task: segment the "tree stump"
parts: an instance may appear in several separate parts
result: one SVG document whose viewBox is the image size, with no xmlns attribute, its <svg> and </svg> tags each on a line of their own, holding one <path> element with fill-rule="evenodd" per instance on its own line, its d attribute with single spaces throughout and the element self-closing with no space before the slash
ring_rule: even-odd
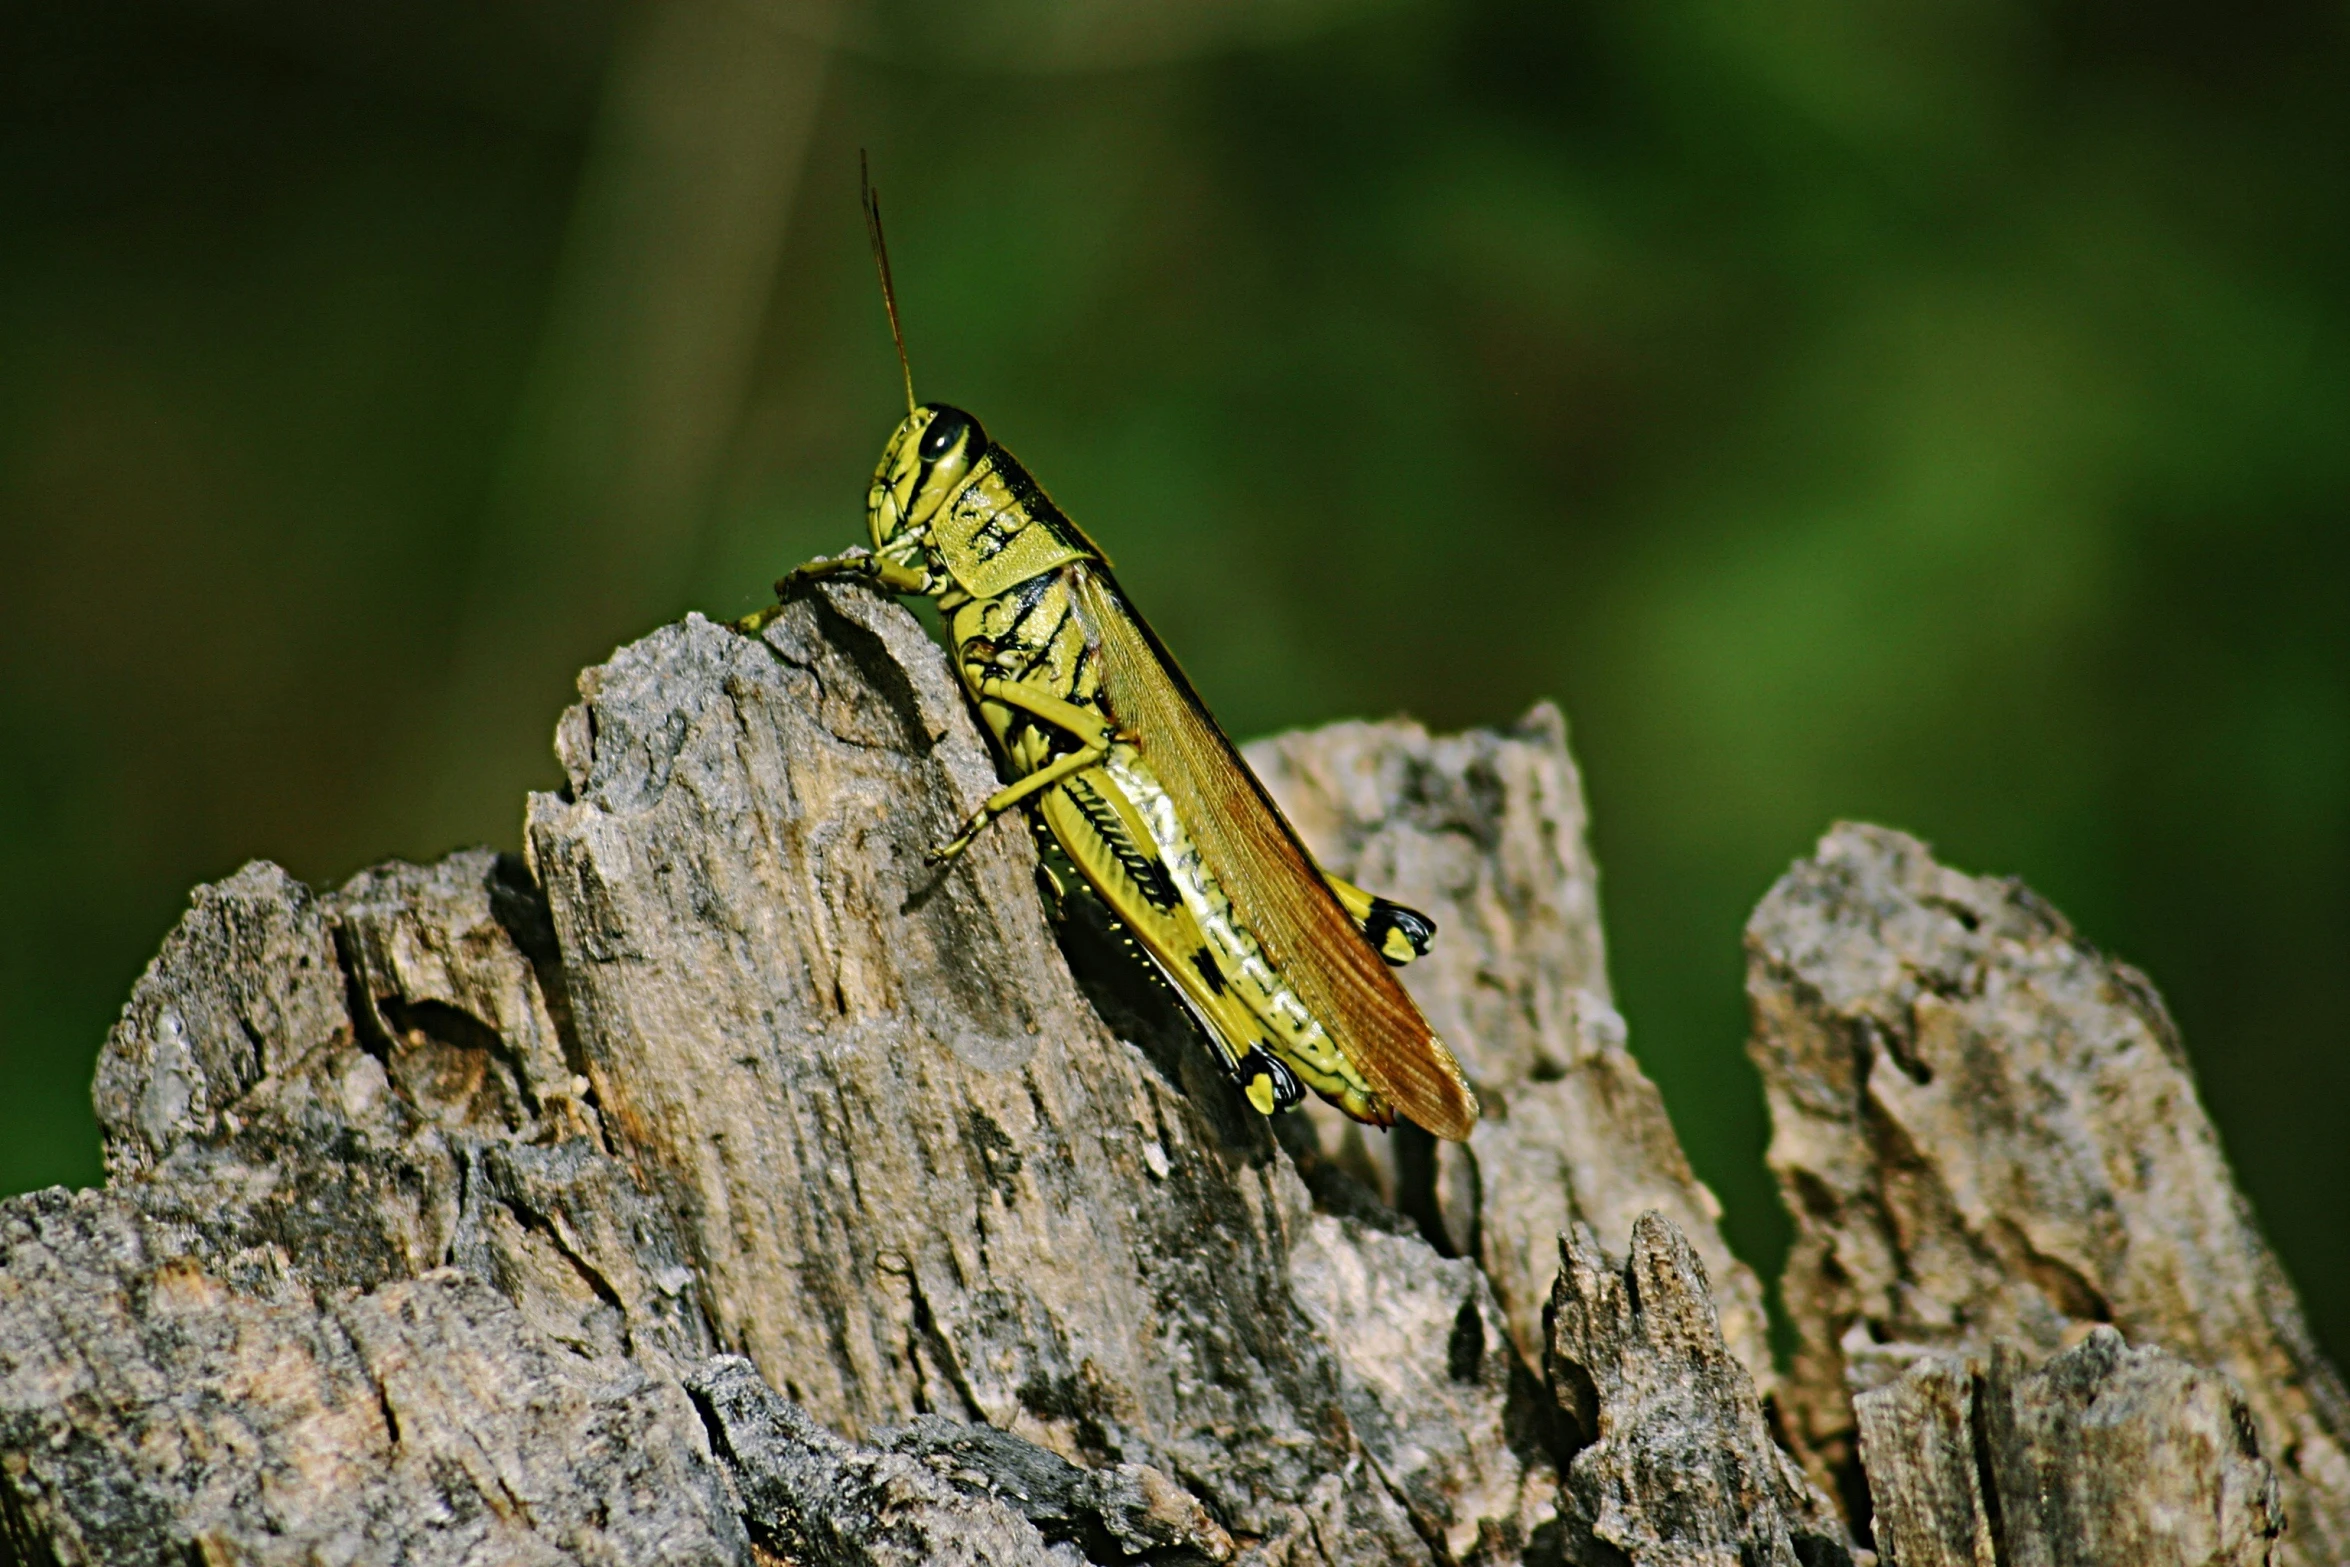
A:
<svg viewBox="0 0 2350 1567">
<path fill-rule="evenodd" d="M 108 1184 L 0 1203 L 0 1563 L 921 1562 L 1820 1564 L 1867 1562 L 1872 1490 L 1893 1561 L 2102 1562 L 2117 1541 L 2175 1544 L 2167 1562 L 2330 1561 L 2339 1394 L 2250 1227 L 2205 1132 L 2148 1145 L 2143 1183 L 2171 1204 L 2107 1205 L 2124 1227 L 2204 1214 L 2198 1266 L 2234 1265 L 2236 1324 L 2198 1339 L 2130 1306 L 2077 1344 L 2047 1310 L 1960 1311 L 1937 1337 L 1813 1286 L 1838 1229 L 1807 1229 L 1791 1295 L 1806 1356 L 1783 1384 L 1770 1364 L 1759 1283 L 1732 1255 L 1610 1004 L 1580 786 L 1553 708 L 1505 730 L 1439 738 L 1400 721 L 1277 737 L 1250 754 L 1324 862 L 1431 912 L 1443 937 L 1405 979 L 1477 1084 L 1487 1116 L 1465 1147 L 1308 1113 L 1265 1122 L 1225 1086 L 1182 1017 L 1083 909 L 1049 920 L 1029 839 L 1007 824 L 943 876 L 920 859 L 996 781 L 942 654 L 900 607 L 844 585 L 799 598 L 757 638 L 689 616 L 587 670 L 557 736 L 567 787 L 529 801 L 525 859 L 471 851 L 315 893 L 263 862 L 203 889 L 134 990 L 96 1074 Z M 1845 1100 L 1775 1060 L 1819 996 L 1797 984 L 1757 1035 L 1775 1098 L 1827 1125 Z M 2064 990 L 2044 1016 L 1986 1012 L 1970 1050 L 2023 1060 L 2096 998 Z M 1838 952 L 1899 994 L 1899 938 L 1855 926 Z M 1881 1194 L 1889 1148 L 1836 1143 L 1837 1193 Z M 2036 1246 L 2113 1302 L 2140 1298 L 2054 1242 Z M 2015 1115 L 2090 1114 L 2083 1084 Z M 2005 1187 L 1998 1238 L 2039 1232 Z"/>
<path fill-rule="evenodd" d="M 2276 1559 L 2296 1567 L 2350 1563 L 2350 1398 L 2309 1334 L 2298 1302 L 2233 1183 L 2171 1020 L 2144 975 L 2099 953 L 2023 885 L 1942 868 L 1917 840 L 1882 828 L 1839 826 L 1763 900 L 1747 931 L 1754 1056 L 1763 1073 L 1775 1130 L 1769 1156 L 1797 1228 L 1782 1292 L 1799 1337 L 1794 1370 L 1782 1392 L 1792 1434 L 1817 1471 L 1875 1490 L 1880 1467 L 1854 1400 L 1941 1356 L 1945 1382 L 1994 1369 L 1987 1410 L 2022 1384 L 2013 1355 L 2047 1356 L 2085 1343 L 2103 1328 L 2224 1377 L 2246 1415 L 2246 1442 L 2276 1465 L 2286 1529 Z M 2079 1508 L 2119 1507 L 2141 1486 L 2191 1505 L 2179 1474 L 2143 1468 L 2152 1455 L 2111 1450 L 2101 1479 L 2074 1473 Z M 2218 1393 L 2104 1354 L 2073 1364 L 2081 1376 L 2108 1362 L 2135 1405 L 2168 1398 L 2179 1421 L 2205 1421 L 2198 1401 Z M 2033 1554 L 2016 1545 L 1997 1561 L 2260 1560 L 2255 1554 L 2115 1556 L 2083 1536 L 2072 1554 Z M 1986 1449 L 1982 1506 L 2000 1510 L 1999 1479 L 2029 1473 L 2035 1461 Z M 1926 1394 L 1915 1384 L 1894 1398 L 1904 1408 Z M 2235 1483 L 2206 1474 L 2216 1495 Z"/>
</svg>

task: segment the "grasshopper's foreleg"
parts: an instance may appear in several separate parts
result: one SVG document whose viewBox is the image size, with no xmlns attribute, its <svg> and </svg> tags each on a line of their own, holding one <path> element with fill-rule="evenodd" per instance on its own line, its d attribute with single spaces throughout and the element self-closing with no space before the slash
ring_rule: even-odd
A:
<svg viewBox="0 0 2350 1567">
<path fill-rule="evenodd" d="M 803 585 L 834 577 L 860 577 L 893 594 L 904 596 L 928 592 L 928 580 L 921 568 L 857 547 L 837 557 L 821 557 L 793 569 L 773 585 L 779 601 L 733 622 L 737 630 L 754 635 L 781 613 L 785 602 Z"/>
<path fill-rule="evenodd" d="M 1034 795 L 1105 760 L 1111 743 L 1125 737 L 1099 714 L 1047 693 L 997 677 L 986 677 L 977 682 L 981 697 L 1018 709 L 1079 739 L 1080 749 L 1066 753 L 990 797 L 967 821 L 955 838 L 925 854 L 931 865 L 947 865 L 960 856 L 990 823 Z"/>
</svg>

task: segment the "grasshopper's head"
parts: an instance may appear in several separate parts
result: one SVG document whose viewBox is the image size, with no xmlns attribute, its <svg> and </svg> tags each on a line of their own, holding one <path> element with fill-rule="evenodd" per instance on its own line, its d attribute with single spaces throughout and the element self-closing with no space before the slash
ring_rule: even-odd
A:
<svg viewBox="0 0 2350 1567">
<path fill-rule="evenodd" d="M 869 494 L 869 523 L 875 550 L 888 546 L 904 529 L 926 525 L 988 450 L 988 439 L 976 418 L 944 404 L 924 404 L 910 413 L 895 430 L 878 465 Z"/>
</svg>

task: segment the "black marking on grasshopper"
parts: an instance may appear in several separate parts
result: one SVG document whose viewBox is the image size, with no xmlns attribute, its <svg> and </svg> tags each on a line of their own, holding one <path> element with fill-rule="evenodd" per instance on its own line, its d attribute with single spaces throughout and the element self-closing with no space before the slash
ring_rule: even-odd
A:
<svg viewBox="0 0 2350 1567">
<path fill-rule="evenodd" d="M 1392 933 L 1401 935 L 1416 956 L 1425 956 L 1431 949 L 1436 929 L 1434 922 L 1417 911 L 1394 903 L 1383 897 L 1373 896 L 1369 913 L 1362 926 L 1363 935 L 1388 963 L 1397 967 L 1410 960 L 1389 956 L 1386 945 L 1387 937 Z"/>
<path fill-rule="evenodd" d="M 1272 1084 L 1275 1113 L 1290 1110 L 1304 1098 L 1304 1087 L 1293 1071 L 1274 1054 L 1266 1044 L 1260 1043 L 1252 1048 L 1231 1070 L 1232 1080 L 1244 1089 L 1259 1076 L 1269 1077 Z"/>
<path fill-rule="evenodd" d="M 1006 633 L 1006 638 L 1016 645 L 1025 646 L 1032 640 L 1022 634 L 1028 620 L 1054 584 L 1053 574 L 1045 573 L 1016 585 L 1006 596 L 1016 611 L 1013 623 Z M 1044 642 L 1048 645 L 1051 639 L 1047 637 Z"/>
<path fill-rule="evenodd" d="M 1007 504 L 993 513 L 972 541 L 983 563 L 1001 553 L 1016 537 L 1030 527 L 1038 527 L 1063 544 L 1091 556 L 1099 555 L 1094 546 L 1043 490 L 1024 465 L 1005 450 L 991 448 L 989 456 L 993 471 L 1007 498 Z"/>
<path fill-rule="evenodd" d="M 1074 614 L 1074 607 L 1064 597 L 1062 611 L 1052 630 L 1032 644 L 1020 644 L 1033 647 L 1030 655 L 1011 677 L 1017 681 L 1023 681 L 1039 667 L 1052 653 L 1055 643 Z M 1022 621 L 1014 625 L 1015 636 L 1025 620 L 1025 611 Z M 1048 582 L 1048 578 L 1033 579 L 1040 583 Z"/>
<path fill-rule="evenodd" d="M 1070 779 L 1063 785 L 1103 844 L 1109 849 L 1146 899 L 1160 909 L 1173 909 L 1180 899 L 1164 863 L 1134 846 L 1114 807 L 1080 777 Z"/>
<path fill-rule="evenodd" d="M 1038 522 L 1028 508 L 1035 502 L 1043 499 L 1032 478 L 1019 466 L 1006 460 L 996 464 L 996 473 L 1007 495 L 1007 504 L 993 511 L 969 540 L 980 561 L 990 561 L 1007 549 L 1018 536 Z"/>
<path fill-rule="evenodd" d="M 1192 953 L 1191 963 L 1215 996 L 1222 996 L 1227 991 L 1227 982 L 1213 956 L 1207 949 L 1203 948 Z"/>
<path fill-rule="evenodd" d="M 1016 536 L 1024 529 L 1024 525 L 1007 528 L 1004 524 L 1005 513 L 999 513 L 971 538 L 971 544 L 977 559 L 983 563 L 992 560 L 1010 546 Z"/>
</svg>

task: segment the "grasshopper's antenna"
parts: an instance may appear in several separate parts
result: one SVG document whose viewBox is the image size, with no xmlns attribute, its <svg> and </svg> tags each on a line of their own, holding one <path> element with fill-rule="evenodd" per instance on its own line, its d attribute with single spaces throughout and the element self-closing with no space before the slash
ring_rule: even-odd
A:
<svg viewBox="0 0 2350 1567">
<path fill-rule="evenodd" d="M 910 367 L 901 328 L 883 230 L 878 195 L 870 181 L 867 155 L 860 149 L 861 200 L 883 292 L 885 305 L 905 384 L 909 415 L 917 409 Z"/>
</svg>

